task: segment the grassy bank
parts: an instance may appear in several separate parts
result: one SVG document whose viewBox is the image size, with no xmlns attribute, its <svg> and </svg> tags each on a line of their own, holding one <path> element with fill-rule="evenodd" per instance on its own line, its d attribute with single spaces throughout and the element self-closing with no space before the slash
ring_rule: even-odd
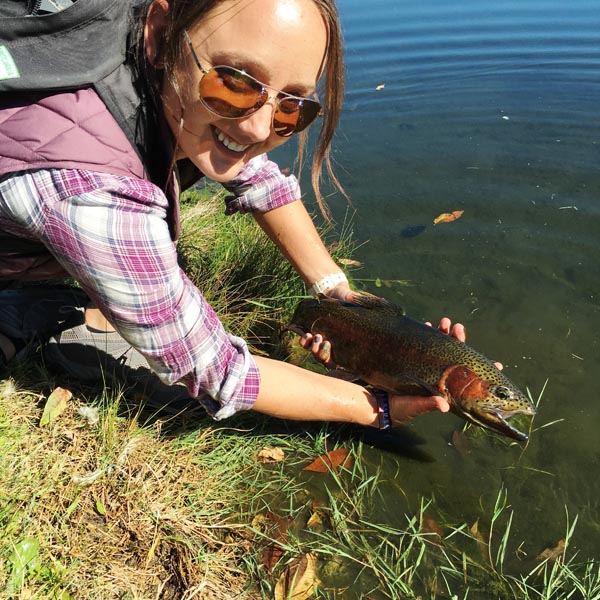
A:
<svg viewBox="0 0 600 600">
<path fill-rule="evenodd" d="M 508 494 L 501 489 L 485 520 L 474 523 L 454 522 L 437 513 L 434 499 L 422 498 L 418 510 L 406 511 L 399 526 L 377 516 L 373 509 L 391 500 L 380 496 L 382 474 L 366 458 L 368 446 L 359 433 L 345 427 L 285 423 L 247 413 L 217 424 L 196 407 L 174 402 L 166 410 L 133 389 L 86 388 L 49 372 L 39 359 L 13 369 L 0 385 L 0 598 L 183 599 L 296 598 L 393 599 L 413 598 L 502 599 L 600 599 L 600 564 L 596 561 L 579 561 L 571 540 L 578 517 L 564 514 L 564 539 L 537 557 L 518 557 L 519 541 L 511 530 L 512 516 Z M 247 338 L 257 352 L 284 357 L 288 348 L 280 342 L 280 327 L 305 289 L 249 217 L 224 218 L 222 200 L 209 194 L 201 203 L 191 196 L 184 204 L 184 232 L 180 244 L 181 262 L 232 332 Z M 48 424 L 40 424 L 50 394 L 58 385 L 74 394 Z M 313 471 L 304 470 L 315 458 L 337 450 L 344 452 L 340 465 Z M 347 232 L 330 239 L 336 258 L 348 258 L 353 253 Z"/>
</svg>

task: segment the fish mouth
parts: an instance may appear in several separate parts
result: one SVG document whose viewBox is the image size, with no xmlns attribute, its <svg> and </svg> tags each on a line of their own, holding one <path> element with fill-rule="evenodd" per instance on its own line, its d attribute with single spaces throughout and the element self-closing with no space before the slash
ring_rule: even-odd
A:
<svg viewBox="0 0 600 600">
<path fill-rule="evenodd" d="M 467 420 L 476 424 L 486 429 L 504 434 L 506 436 L 519 441 L 527 441 L 530 437 L 508 422 L 508 419 L 516 415 L 522 414 L 532 416 L 536 412 L 528 410 L 506 410 L 495 408 L 483 407 L 478 410 L 476 414 L 469 412 L 463 412 L 462 414 Z"/>
</svg>

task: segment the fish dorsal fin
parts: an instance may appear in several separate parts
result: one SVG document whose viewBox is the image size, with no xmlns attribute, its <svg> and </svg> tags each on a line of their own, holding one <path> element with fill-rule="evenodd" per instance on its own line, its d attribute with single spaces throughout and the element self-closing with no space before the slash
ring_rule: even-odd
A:
<svg viewBox="0 0 600 600">
<path fill-rule="evenodd" d="M 404 316 L 405 312 L 403 308 L 385 299 L 366 292 L 353 292 L 352 299 L 350 304 L 358 305 L 366 309 L 382 312 L 394 316 Z"/>
</svg>

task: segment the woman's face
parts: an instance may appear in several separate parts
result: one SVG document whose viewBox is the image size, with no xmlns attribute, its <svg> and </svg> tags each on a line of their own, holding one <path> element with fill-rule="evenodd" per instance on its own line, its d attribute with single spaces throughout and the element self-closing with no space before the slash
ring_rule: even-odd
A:
<svg viewBox="0 0 600 600">
<path fill-rule="evenodd" d="M 280 91 L 303 97 L 310 97 L 314 93 L 326 50 L 327 39 L 326 26 L 320 12 L 312 0 L 224 0 L 197 26 L 188 32 L 195 51 L 204 70 L 219 65 L 231 66 L 244 71 L 269 87 L 269 96 L 275 96 Z M 198 86 L 202 75 L 187 48 L 185 63 L 176 70 L 182 96 L 180 101 L 170 84 L 166 84 L 163 95 L 167 120 L 179 143 L 179 157 L 188 157 L 207 177 L 222 182 L 233 179 L 250 159 L 283 144 L 288 138 L 278 136 L 271 128 L 275 99 L 271 97 L 257 112 L 240 119 L 226 119 L 211 112 L 199 101 Z M 183 131 L 179 133 L 179 118 L 183 113 Z"/>
</svg>

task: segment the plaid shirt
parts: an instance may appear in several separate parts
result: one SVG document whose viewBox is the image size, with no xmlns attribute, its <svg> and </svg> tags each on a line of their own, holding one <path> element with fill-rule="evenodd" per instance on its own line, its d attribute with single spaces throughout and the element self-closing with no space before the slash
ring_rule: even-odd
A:
<svg viewBox="0 0 600 600">
<path fill-rule="evenodd" d="M 0 182 L 0 230 L 19 237 L 42 242 L 67 272 L 76 279 L 124 339 L 144 355 L 161 380 L 169 384 L 180 382 L 186 385 L 191 396 L 199 398 L 213 417 L 220 419 L 253 406 L 259 390 L 259 372 L 244 340 L 226 332 L 212 308 L 178 266 L 176 250 L 166 220 L 168 201 L 161 190 L 146 180 L 95 172 L 65 169 L 48 169 L 18 173 Z M 294 177 L 284 177 L 274 163 L 261 156 L 252 160 L 228 187 L 235 195 L 228 200 L 228 212 L 267 211 L 298 199 L 301 192 Z"/>
</svg>

